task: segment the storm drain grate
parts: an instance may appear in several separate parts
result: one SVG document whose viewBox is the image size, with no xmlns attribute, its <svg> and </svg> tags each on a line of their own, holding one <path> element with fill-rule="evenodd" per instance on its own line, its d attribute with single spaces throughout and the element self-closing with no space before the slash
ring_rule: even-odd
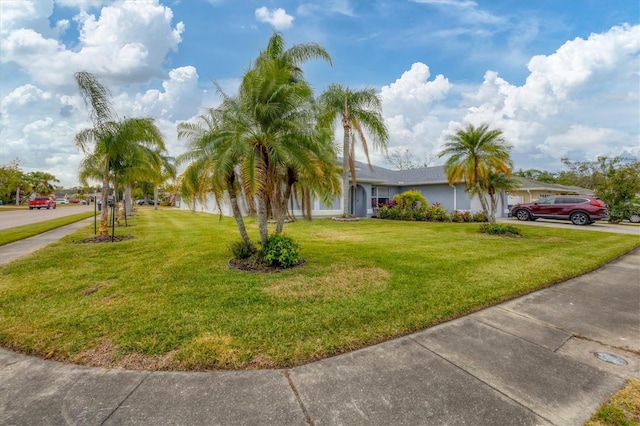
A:
<svg viewBox="0 0 640 426">
<path fill-rule="evenodd" d="M 625 360 L 619 357 L 609 353 L 603 352 L 598 352 L 594 354 L 597 358 L 603 361 L 617 365 L 626 365 L 627 363 Z"/>
</svg>

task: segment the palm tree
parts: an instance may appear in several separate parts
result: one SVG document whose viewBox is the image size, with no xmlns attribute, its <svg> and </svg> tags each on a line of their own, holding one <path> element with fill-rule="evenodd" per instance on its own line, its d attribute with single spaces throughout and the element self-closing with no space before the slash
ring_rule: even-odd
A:
<svg viewBox="0 0 640 426">
<path fill-rule="evenodd" d="M 495 216 L 491 216 L 486 196 L 490 188 L 489 181 L 490 174 L 501 172 L 509 176 L 512 165 L 509 154 L 510 146 L 503 137 L 501 129 L 490 130 L 487 124 L 483 124 L 478 127 L 468 124 L 465 128 L 461 128 L 454 134 L 448 136 L 444 148 L 439 154 L 440 158 L 448 156 L 445 166 L 449 184 L 452 185 L 463 180 L 466 185 L 466 190 L 479 198 L 483 211 L 491 221 L 495 223 Z"/>
<path fill-rule="evenodd" d="M 276 233 L 282 231 L 288 203 L 297 185 L 309 184 L 321 194 L 323 185 L 329 188 L 332 177 L 330 168 L 324 165 L 328 162 L 336 162 L 329 131 L 317 127 L 312 88 L 303 78 L 300 63 L 311 58 L 330 60 L 325 50 L 315 43 L 297 45 L 285 50 L 282 35 L 274 33 L 265 50 L 261 52 L 251 68 L 245 73 L 237 96 L 228 96 L 217 86 L 223 101 L 220 106 L 201 115 L 196 123 L 184 123 L 179 126 L 179 137 L 189 139 L 191 150 L 179 158 L 181 163 L 192 161 L 183 174 L 182 187 L 200 193 L 205 190 L 212 191 L 218 203 L 226 193 L 229 197 L 233 213 L 243 240 L 252 251 L 258 251 L 246 232 L 238 202 L 242 197 L 249 206 L 255 201 L 261 245 L 268 241 L 268 217 L 273 216 L 276 221 Z"/>
<path fill-rule="evenodd" d="M 248 248 L 255 253 L 257 249 L 249 237 L 238 201 L 241 190 L 237 173 L 239 164 L 243 155 L 244 146 L 235 142 L 235 134 L 224 126 L 228 123 L 223 120 L 225 106 L 214 109 L 209 109 L 206 113 L 199 115 L 196 122 L 178 124 L 178 138 L 187 140 L 191 149 L 178 157 L 177 164 L 190 163 L 181 176 L 181 193 L 194 201 L 194 209 L 196 200 L 203 202 L 208 192 L 212 192 L 222 216 L 221 200 L 224 196 L 225 190 L 229 197 L 232 209 L 232 213 L 238 227 L 242 239 Z M 229 100 L 225 100 L 227 108 Z"/>
<path fill-rule="evenodd" d="M 253 67 L 244 75 L 238 98 L 228 98 L 225 107 L 225 121 L 229 122 L 236 139 L 236 143 L 246 147 L 241 163 L 241 180 L 248 194 L 255 195 L 261 244 L 265 244 L 268 238 L 267 220 L 270 214 L 274 216 L 276 223 L 276 233 L 281 232 L 286 215 L 289 192 L 297 171 L 304 170 L 319 177 L 323 174 L 321 165 L 326 157 L 327 148 L 332 146 L 327 132 L 317 127 L 312 88 L 303 78 L 299 62 L 313 58 L 330 60 L 327 52 L 317 44 L 296 45 L 285 51 L 282 36 L 276 32 L 271 38 L 265 51 L 261 52 Z"/>
<path fill-rule="evenodd" d="M 320 96 L 321 110 L 320 122 L 333 128 L 339 119 L 343 127 L 343 171 L 342 182 L 343 212 L 344 216 L 349 216 L 349 179 L 351 179 L 351 185 L 356 187 L 355 157 L 354 155 L 356 136 L 360 139 L 368 164 L 371 167 L 367 142 L 365 135 L 365 131 L 370 134 L 373 142 L 373 148 L 381 151 L 386 152 L 389 135 L 382 116 L 382 103 L 374 88 L 368 88 L 355 91 L 338 84 L 333 84 Z"/>
<path fill-rule="evenodd" d="M 27 178 L 32 187 L 32 190 L 38 195 L 46 196 L 47 195 L 51 195 L 54 191 L 54 182 L 59 183 L 60 181 L 53 175 L 49 173 L 38 171 L 27 173 Z"/>
<path fill-rule="evenodd" d="M 489 196 L 490 202 L 490 208 L 489 219 L 491 223 L 495 223 L 495 217 L 500 196 L 503 192 L 513 190 L 519 188 L 520 185 L 518 181 L 506 174 L 502 172 L 491 171 L 485 183 L 485 188 L 486 192 Z"/>
<path fill-rule="evenodd" d="M 86 156 L 81 165 L 80 176 L 83 181 L 90 177 L 102 179 L 102 205 L 106 207 L 108 199 L 109 185 L 112 180 L 116 189 L 118 176 L 137 162 L 145 162 L 156 152 L 162 152 L 165 148 L 161 133 L 151 118 L 131 118 L 119 120 L 111 104 L 109 91 L 90 73 L 83 71 L 74 75 L 85 104 L 88 108 L 93 127 L 84 129 L 77 133 L 75 139 L 76 145 Z M 105 207 L 101 213 L 99 234 L 103 236 L 108 234 L 108 213 Z"/>
</svg>

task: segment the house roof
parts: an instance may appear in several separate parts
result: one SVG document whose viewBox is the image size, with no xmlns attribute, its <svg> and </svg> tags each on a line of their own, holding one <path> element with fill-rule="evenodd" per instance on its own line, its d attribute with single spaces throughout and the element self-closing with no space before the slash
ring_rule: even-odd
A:
<svg viewBox="0 0 640 426">
<path fill-rule="evenodd" d="M 561 192 L 566 194 L 589 195 L 593 195 L 593 191 L 589 189 L 575 186 L 568 186 L 537 181 L 531 179 L 520 177 L 514 177 L 520 184 L 519 190 L 533 190 L 557 192 Z"/>
<path fill-rule="evenodd" d="M 444 166 L 424 167 L 407 170 L 393 170 L 373 165 L 370 168 L 367 163 L 355 161 L 357 182 L 363 182 L 380 185 L 399 186 L 397 187 L 418 185 L 437 184 L 448 184 L 448 181 Z M 547 191 L 566 194 L 589 195 L 593 195 L 593 191 L 589 189 L 574 186 L 570 186 L 541 182 L 526 178 L 520 177 L 513 177 L 520 183 L 519 190 L 532 190 Z"/>
<path fill-rule="evenodd" d="M 392 170 L 377 166 L 371 165 L 372 171 L 367 164 L 362 162 L 356 161 L 356 180 L 362 182 L 373 183 L 397 186 L 404 186 L 424 184 L 433 184 L 448 183 L 447 177 L 443 166 L 425 167 L 408 170 Z"/>
</svg>

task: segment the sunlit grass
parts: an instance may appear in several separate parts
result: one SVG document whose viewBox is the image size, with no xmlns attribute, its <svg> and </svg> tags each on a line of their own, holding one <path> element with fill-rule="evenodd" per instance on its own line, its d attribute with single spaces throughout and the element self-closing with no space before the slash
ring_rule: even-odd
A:
<svg viewBox="0 0 640 426">
<path fill-rule="evenodd" d="M 636 426 L 640 425 L 640 379 L 633 379 L 628 381 L 623 389 L 610 398 L 608 402 L 602 405 L 599 409 L 585 426 Z"/>
<path fill-rule="evenodd" d="M 78 221 L 93 216 L 95 212 L 85 212 L 77 214 L 21 226 L 0 230 L 0 245 L 8 244 L 16 241 L 34 236 Z"/>
<path fill-rule="evenodd" d="M 231 242 L 240 239 L 233 219 L 186 211 L 141 209 L 135 226 L 116 229 L 116 234 L 131 234 L 135 238 L 117 243 L 73 243 L 93 235 L 91 226 L 20 261 L 0 268 L 0 344 L 6 347 L 52 358 L 100 366 L 157 369 L 263 368 L 295 365 L 389 339 L 535 290 L 592 270 L 639 245 L 639 237 L 570 229 L 523 227 L 521 239 L 478 234 L 479 224 L 415 223 L 372 220 L 345 223 L 328 220 L 301 221 L 286 225 L 285 232 L 299 243 L 306 264 L 281 273 L 251 273 L 228 269 Z M 251 234 L 257 241 L 257 227 L 251 219 L 247 223 Z"/>
</svg>

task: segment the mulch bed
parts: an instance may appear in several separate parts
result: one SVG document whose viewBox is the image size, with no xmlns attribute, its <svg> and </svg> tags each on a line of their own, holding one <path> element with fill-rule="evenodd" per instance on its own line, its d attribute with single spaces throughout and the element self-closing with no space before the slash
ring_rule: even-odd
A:
<svg viewBox="0 0 640 426">
<path fill-rule="evenodd" d="M 306 264 L 306 260 L 302 259 L 298 264 L 291 267 L 286 268 L 278 266 L 268 265 L 258 260 L 251 258 L 245 259 L 241 259 L 233 258 L 227 262 L 230 268 L 248 272 L 275 273 L 280 272 L 300 266 Z"/>
<path fill-rule="evenodd" d="M 112 236 L 109 235 L 105 236 L 98 236 L 100 235 L 94 237 L 88 238 L 81 240 L 73 241 L 77 244 L 90 243 L 98 243 L 119 242 L 135 238 L 133 235 L 126 235 L 114 236 L 112 241 Z"/>
</svg>

